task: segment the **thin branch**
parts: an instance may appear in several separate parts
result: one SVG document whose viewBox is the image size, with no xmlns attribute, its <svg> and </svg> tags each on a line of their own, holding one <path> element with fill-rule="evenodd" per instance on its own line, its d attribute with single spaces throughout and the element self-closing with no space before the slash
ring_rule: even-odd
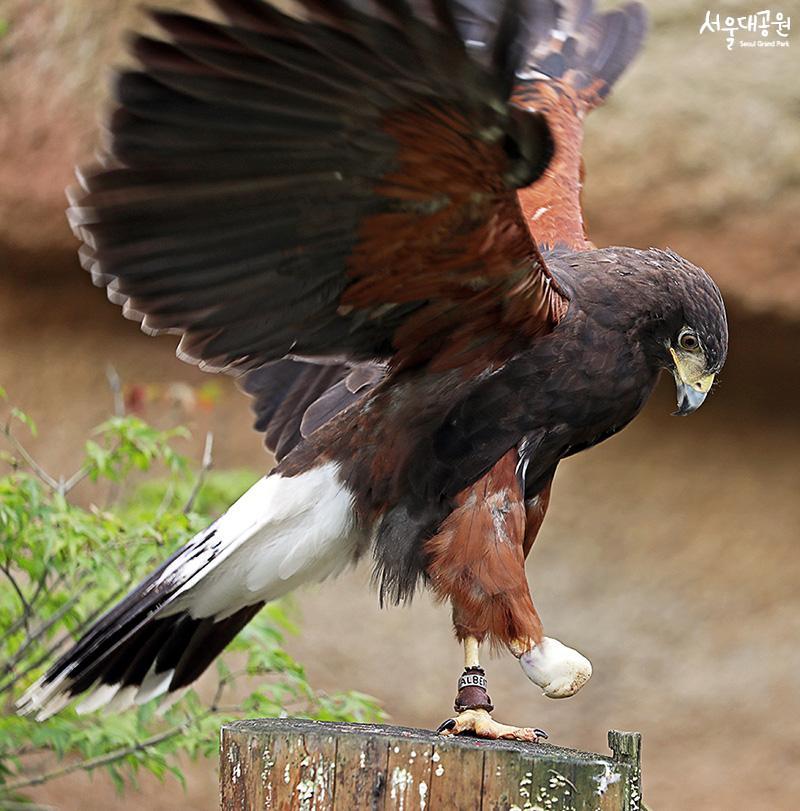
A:
<svg viewBox="0 0 800 811">
<path fill-rule="evenodd" d="M 8 680 L 0 685 L 0 695 L 8 692 L 14 688 L 19 682 L 46 662 L 52 659 L 57 652 L 73 639 L 68 635 L 61 638 L 29 665 L 13 674 Z"/>
<path fill-rule="evenodd" d="M 0 570 L 4 574 L 11 584 L 17 596 L 21 603 L 22 610 L 23 624 L 28 632 L 28 622 L 30 615 L 31 607 L 16 579 L 8 566 L 4 564 L 0 564 Z"/>
<path fill-rule="evenodd" d="M 117 417 L 121 417 L 125 416 L 126 412 L 125 404 L 122 389 L 121 379 L 114 366 L 109 363 L 106 367 L 106 377 L 113 396 L 114 406 L 114 412 Z"/>
<path fill-rule="evenodd" d="M 93 611 L 75 628 L 71 634 L 66 634 L 55 642 L 38 657 L 24 668 L 15 673 L 0 686 L 0 695 L 11 690 L 30 673 L 54 657 L 57 652 L 67 644 L 73 642 L 82 635 L 92 622 L 125 592 L 131 583 L 129 579 L 109 597 L 103 604 Z"/>
<path fill-rule="evenodd" d="M 213 432 L 209 431 L 206 435 L 201 467 L 197 479 L 188 499 L 183 509 L 183 513 L 186 514 L 191 510 L 198 495 L 202 487 L 208 472 L 212 466 L 213 460 Z"/>
<path fill-rule="evenodd" d="M 0 638 L 0 643 L 6 643 L 24 626 L 27 634 L 29 633 L 28 624 L 29 613 L 24 611 L 4 632 L 2 638 Z"/>
<path fill-rule="evenodd" d="M 59 489 L 60 494 L 65 496 L 81 482 L 91 474 L 94 468 L 89 464 L 83 464 L 74 474 L 64 481 L 60 482 Z M 108 452 L 111 456 L 120 448 L 120 443 L 115 443 Z"/>
<path fill-rule="evenodd" d="M 88 772 L 100 767 L 108 765 L 138 752 L 144 751 L 176 736 L 181 735 L 209 714 L 201 713 L 170 729 L 132 745 L 120 748 L 96 757 L 80 761 L 31 777 L 7 783 L 1 787 L 3 792 L 12 793 L 27 788 L 33 787 L 67 775 L 76 771 L 84 771 Z"/>
<path fill-rule="evenodd" d="M 37 583 L 36 590 L 28 602 L 28 608 L 23 610 L 22 614 L 14 620 L 8 628 L 3 631 L 3 636 L 0 642 L 4 642 L 12 637 L 19 630 L 24 626 L 27 631 L 27 624 L 33 608 L 37 601 L 46 583 L 50 570 L 46 568 Z M 50 588 L 54 590 L 55 588 L 63 578 L 63 574 L 59 576 Z"/>
<path fill-rule="evenodd" d="M 60 488 L 59 482 L 48 473 L 32 456 L 13 434 L 10 425 L 6 424 L 2 432 L 35 475 L 53 491 L 58 492 Z"/>
<path fill-rule="evenodd" d="M 219 712 L 219 703 L 222 697 L 224 691 L 227 686 L 235 681 L 237 675 L 230 673 L 227 675 L 219 678 L 215 693 L 209 706 L 209 712 L 213 714 Z"/>
<path fill-rule="evenodd" d="M 19 758 L 40 755 L 48 754 L 46 751 L 32 744 L 29 744 L 12 751 L 4 751 L 2 755 L 14 758 Z"/>
<path fill-rule="evenodd" d="M 87 465 L 84 465 L 71 476 L 60 484 L 59 491 L 61 495 L 65 496 L 82 481 L 89 476 L 92 470 L 91 466 Z"/>
<path fill-rule="evenodd" d="M 68 612 L 81 598 L 84 595 L 80 592 L 75 594 L 68 600 L 44 623 L 32 634 L 29 634 L 27 640 L 3 666 L 2 671 L 6 673 L 12 672 L 15 666 L 22 660 L 29 649 L 34 644 Z"/>
<path fill-rule="evenodd" d="M 165 490 L 160 503 L 155 513 L 156 520 L 160 520 L 173 500 L 175 493 L 175 484 L 173 480 L 170 480 L 165 488 Z"/>
</svg>

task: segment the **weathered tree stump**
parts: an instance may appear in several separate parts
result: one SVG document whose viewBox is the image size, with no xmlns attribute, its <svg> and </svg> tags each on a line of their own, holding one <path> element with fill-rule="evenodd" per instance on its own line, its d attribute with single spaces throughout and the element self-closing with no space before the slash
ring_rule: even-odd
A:
<svg viewBox="0 0 800 811">
<path fill-rule="evenodd" d="M 221 746 L 221 809 L 225 811 L 474 811 L 641 811 L 639 739 L 639 733 L 609 732 L 609 743 L 614 754 L 610 757 L 543 744 L 442 737 L 427 731 L 379 725 L 328 723 L 291 719 L 240 721 L 223 726 Z"/>
</svg>

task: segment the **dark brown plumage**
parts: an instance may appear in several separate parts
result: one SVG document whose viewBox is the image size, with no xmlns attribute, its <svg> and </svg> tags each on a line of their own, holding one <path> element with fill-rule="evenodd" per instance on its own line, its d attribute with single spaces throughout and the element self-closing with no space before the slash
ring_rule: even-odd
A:
<svg viewBox="0 0 800 811">
<path fill-rule="evenodd" d="M 213 0 L 229 21 L 225 25 L 167 12 L 152 13 L 164 39 L 135 37 L 132 48 L 141 66 L 118 76 L 104 163 L 82 172 L 69 214 L 94 280 L 148 332 L 178 332 L 181 358 L 241 375 L 242 388 L 254 398 L 256 426 L 279 461 L 277 468 L 99 621 L 29 692 L 23 707 L 48 716 L 79 693 L 95 688 L 86 708 L 143 701 L 189 684 L 262 605 L 308 580 L 321 579 L 371 551 L 382 601 L 401 602 L 425 584 L 450 603 L 471 674 L 478 671 L 477 645 L 485 640 L 512 650 L 530 678 L 552 697 L 572 695 L 592 672 L 581 654 L 545 637 L 524 576 L 524 561 L 543 522 L 559 461 L 619 431 L 640 411 L 664 368 L 675 375 L 681 414 L 698 408 L 726 357 L 727 331 L 720 293 L 705 273 L 670 251 L 593 247 L 586 238 L 580 206 L 582 120 L 603 98 L 640 47 L 646 21 L 638 3 L 601 14 L 586 0 L 413 0 L 301 0 L 303 19 L 288 16 L 260 0 Z M 535 732 L 502 727 L 467 712 L 446 729 L 530 738 Z M 486 694 L 473 711 L 486 712 Z"/>
</svg>

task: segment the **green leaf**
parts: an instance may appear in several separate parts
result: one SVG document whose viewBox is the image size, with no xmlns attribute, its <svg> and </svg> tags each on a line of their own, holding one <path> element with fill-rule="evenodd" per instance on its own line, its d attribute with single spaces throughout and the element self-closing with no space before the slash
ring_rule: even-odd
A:
<svg viewBox="0 0 800 811">
<path fill-rule="evenodd" d="M 2 451 L 13 468 L 0 478 L 0 557 L 16 579 L 32 609 L 29 617 L 23 617 L 20 601 L 13 588 L 0 587 L 0 809 L 8 798 L 2 786 L 30 777 L 43 776 L 39 771 L 59 759 L 86 765 L 92 758 L 111 758 L 104 769 L 119 793 L 135 790 L 137 773 L 148 772 L 163 780 L 175 779 L 184 784 L 180 756 L 217 758 L 219 724 L 242 713 L 277 716 L 290 711 L 307 717 L 343 720 L 374 720 L 381 714 L 373 699 L 356 693 L 328 696 L 314 690 L 302 666 L 284 650 L 285 636 L 298 630 L 297 611 L 290 600 L 270 604 L 244 629 L 217 661 L 217 676 L 226 683 L 223 704 L 228 708 L 238 695 L 246 697 L 227 714 L 209 713 L 208 703 L 191 690 L 163 716 L 156 712 L 156 701 L 123 713 L 79 716 L 70 707 L 42 723 L 14 714 L 14 700 L 47 668 L 60 639 L 78 636 L 86 630 L 87 620 L 112 606 L 120 597 L 236 500 L 260 475 L 252 471 L 209 472 L 188 516 L 181 511 L 197 480 L 198 470 L 174 445 L 189 434 L 183 428 L 158 429 L 135 417 L 113 417 L 95 430 L 85 445 L 85 460 L 74 460 L 76 470 L 83 466 L 92 482 L 79 504 L 45 486 L 29 471 L 14 469 L 12 454 Z M 128 493 L 118 503 L 106 506 L 110 480 L 117 492 Z M 33 421 L 16 408 L 12 414 L 34 431 Z M 182 733 L 160 740 L 158 736 L 179 726 Z M 25 624 L 43 631 L 32 640 Z M 142 742 L 152 739 L 159 742 L 138 749 Z"/>
<path fill-rule="evenodd" d="M 11 416 L 26 425 L 33 437 L 36 437 L 38 433 L 36 423 L 29 417 L 27 413 L 16 407 L 11 408 Z"/>
</svg>

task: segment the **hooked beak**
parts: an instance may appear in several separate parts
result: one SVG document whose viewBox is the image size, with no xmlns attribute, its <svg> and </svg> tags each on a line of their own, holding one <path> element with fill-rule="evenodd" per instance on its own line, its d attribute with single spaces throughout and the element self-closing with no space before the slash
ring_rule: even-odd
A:
<svg viewBox="0 0 800 811">
<path fill-rule="evenodd" d="M 698 373 L 696 367 L 692 368 L 695 364 L 687 363 L 674 350 L 670 349 L 675 364 L 673 371 L 677 392 L 677 410 L 673 412 L 673 416 L 686 416 L 697 410 L 703 403 L 714 382 L 715 375 Z"/>
<path fill-rule="evenodd" d="M 709 376 L 711 380 L 708 385 L 708 388 L 698 388 L 698 385 L 693 386 L 678 379 L 676 374 L 677 402 L 678 409 L 672 414 L 675 416 L 685 416 L 690 414 L 697 410 L 703 403 L 706 398 L 711 382 L 713 382 L 713 375 Z"/>
</svg>

